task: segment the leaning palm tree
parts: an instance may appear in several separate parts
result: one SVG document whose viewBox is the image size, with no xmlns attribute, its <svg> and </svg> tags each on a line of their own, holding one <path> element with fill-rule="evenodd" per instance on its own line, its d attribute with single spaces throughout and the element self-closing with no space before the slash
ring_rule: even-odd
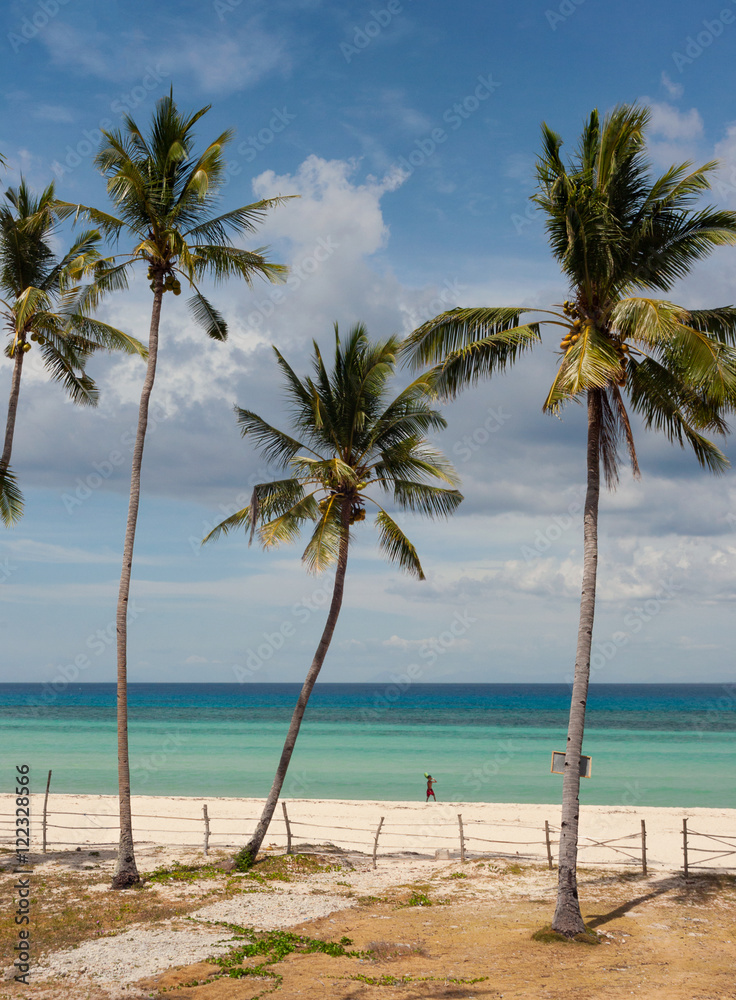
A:
<svg viewBox="0 0 736 1000">
<path fill-rule="evenodd" d="M 454 309 L 434 319 L 409 335 L 405 350 L 415 363 L 434 363 L 437 390 L 452 397 L 466 385 L 503 368 L 539 340 L 539 323 L 521 324 L 524 313 L 547 313 L 548 322 L 563 328 L 559 366 L 543 409 L 556 414 L 571 400 L 587 404 L 587 489 L 584 510 L 583 584 L 563 783 L 558 895 L 552 928 L 569 938 L 584 931 L 576 879 L 580 765 L 587 696 L 596 590 L 598 513 L 601 465 L 609 488 L 617 483 L 620 445 L 626 446 L 635 476 L 638 466 L 629 412 L 637 414 L 645 428 L 662 431 L 670 441 L 692 448 L 700 465 L 718 474 L 729 464 L 723 454 L 702 432 L 726 433 L 724 417 L 736 400 L 736 309 L 689 310 L 666 300 L 650 297 L 650 291 L 666 292 L 716 246 L 736 242 L 736 214 L 708 207 L 696 209 L 693 205 L 708 188 L 714 162 L 692 170 L 690 163 L 672 167 L 659 177 L 651 178 L 645 155 L 646 108 L 622 105 L 607 116 L 602 126 L 595 111 L 585 125 L 578 151 L 568 166 L 561 161 L 561 138 L 544 125 L 542 154 L 538 160 L 536 204 L 544 211 L 552 249 L 569 284 L 571 298 L 552 311 L 511 308 Z"/>
<path fill-rule="evenodd" d="M 158 101 L 147 138 L 129 115 L 124 118 L 124 129 L 105 134 L 95 162 L 107 180 L 108 193 L 119 215 L 114 216 L 88 206 L 64 204 L 66 215 L 87 215 L 111 242 L 128 237 L 133 247 L 100 263 L 96 275 L 98 287 L 106 291 L 127 288 L 129 274 L 138 265 L 145 266 L 153 297 L 148 346 L 148 365 L 140 400 L 138 424 L 133 456 L 129 504 L 117 610 L 117 679 L 120 839 L 113 888 L 124 888 L 140 881 L 134 855 L 130 802 L 127 712 L 127 611 L 140 492 L 140 480 L 149 404 L 156 372 L 160 319 L 164 293 L 180 294 L 182 277 L 193 292 L 188 304 L 193 318 L 213 340 L 225 341 L 228 329 L 222 316 L 199 289 L 201 280 L 210 276 L 217 282 L 236 276 L 250 285 L 257 275 L 275 283 L 286 279 L 286 267 L 267 261 L 264 248 L 250 251 L 234 245 L 235 239 L 252 234 L 268 210 L 285 200 L 277 197 L 214 215 L 219 189 L 225 177 L 224 147 L 232 140 L 233 131 L 225 131 L 200 153 L 196 154 L 194 126 L 209 109 L 209 105 L 190 115 L 180 114 L 171 95 Z"/>
<path fill-rule="evenodd" d="M 275 810 L 307 704 L 332 639 L 342 602 L 352 525 L 365 520 L 367 504 L 375 508 L 380 550 L 390 560 L 421 581 L 425 577 L 416 550 L 392 516 L 370 492 L 387 497 L 395 507 L 432 516 L 449 516 L 461 501 L 456 474 L 448 460 L 425 440 L 426 432 L 446 427 L 444 418 L 428 405 L 428 378 L 420 376 L 389 402 L 388 391 L 399 341 L 395 338 L 371 344 L 363 326 L 356 324 L 343 344 L 336 325 L 333 369 L 328 370 L 315 342 L 313 358 L 314 377 L 299 378 L 275 347 L 277 361 L 283 374 L 296 437 L 278 430 L 253 412 L 236 408 L 243 435 L 249 435 L 265 458 L 290 470 L 290 477 L 254 487 L 250 505 L 220 523 L 204 541 L 243 526 L 252 538 L 256 529 L 264 549 L 295 540 L 305 522 L 315 523 L 302 560 L 310 573 L 336 566 L 332 598 L 324 630 L 296 704 L 270 793 L 253 836 L 235 860 L 244 869 L 254 862 Z"/>
<path fill-rule="evenodd" d="M 43 364 L 52 379 L 62 383 L 74 403 L 96 405 L 98 394 L 95 384 L 84 369 L 92 353 L 100 348 L 124 350 L 129 353 L 146 354 L 143 346 L 128 335 L 90 316 L 90 298 L 99 298 L 99 291 L 91 284 L 80 283 L 100 261 L 100 234 L 94 229 L 79 235 L 66 253 L 59 258 L 53 246 L 58 237 L 58 219 L 55 212 L 55 195 L 53 182 L 36 198 L 22 179 L 19 186 L 5 191 L 6 204 L 0 206 L 0 312 L 8 334 L 5 354 L 13 363 L 4 445 L 0 462 L 0 517 L 7 526 L 16 522 L 22 514 L 23 500 L 10 466 L 20 393 L 24 359 L 35 343 L 41 354 Z"/>
</svg>

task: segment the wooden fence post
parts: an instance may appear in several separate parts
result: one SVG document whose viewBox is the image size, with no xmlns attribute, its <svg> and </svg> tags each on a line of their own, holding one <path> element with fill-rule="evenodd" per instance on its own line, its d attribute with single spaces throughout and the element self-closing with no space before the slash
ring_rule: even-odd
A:
<svg viewBox="0 0 736 1000">
<path fill-rule="evenodd" d="M 645 820 L 641 819 L 641 834 L 642 856 L 642 870 L 645 877 L 648 874 L 647 867 L 646 832 Z"/>
<path fill-rule="evenodd" d="M 208 811 L 207 804 L 203 804 L 204 832 L 204 855 L 208 856 L 208 850 L 210 833 L 210 829 Z"/>
<path fill-rule="evenodd" d="M 545 819 L 545 835 L 546 845 L 548 864 L 549 869 L 552 870 L 553 868 L 553 863 L 551 847 L 550 834 L 549 823 Z"/>
<path fill-rule="evenodd" d="M 292 847 L 291 830 L 285 801 L 282 800 L 282 807 L 284 819 L 286 827 L 287 841 L 286 853 L 290 856 Z"/>
<path fill-rule="evenodd" d="M 48 772 L 47 782 L 44 801 L 42 825 L 42 851 L 45 855 L 47 848 L 47 807 L 50 783 L 52 772 L 50 769 Z"/>
<path fill-rule="evenodd" d="M 378 840 L 384 820 L 384 817 L 381 817 L 375 836 L 373 850 L 373 868 L 376 869 L 376 861 Z"/>
<path fill-rule="evenodd" d="M 465 860 L 465 844 L 463 826 L 462 815 L 458 814 L 459 829 L 460 839 L 460 859 L 463 863 Z"/>
<path fill-rule="evenodd" d="M 684 876 L 688 878 L 688 849 L 687 818 L 683 818 L 683 840 L 684 870 Z"/>
</svg>

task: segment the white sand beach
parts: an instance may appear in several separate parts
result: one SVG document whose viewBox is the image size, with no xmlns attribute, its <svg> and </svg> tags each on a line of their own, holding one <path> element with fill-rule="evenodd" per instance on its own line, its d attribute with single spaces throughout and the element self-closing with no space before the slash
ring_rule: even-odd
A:
<svg viewBox="0 0 736 1000">
<path fill-rule="evenodd" d="M 549 823 L 552 857 L 556 858 L 560 810 L 558 805 L 498 803 L 434 803 L 293 799 L 286 800 L 293 846 L 330 844 L 352 851 L 371 853 L 381 817 L 383 822 L 378 840 L 377 857 L 410 853 L 426 857 L 460 857 L 460 815 L 467 855 L 491 855 L 547 861 L 545 821 Z M 689 863 L 716 868 L 735 867 L 736 855 L 718 857 L 736 846 L 736 810 L 730 809 L 583 805 L 581 809 L 580 838 L 580 863 L 622 864 L 637 867 L 641 864 L 641 823 L 645 822 L 647 862 L 650 868 L 675 872 L 683 868 L 683 819 L 687 819 Z M 209 849 L 243 845 L 261 811 L 262 799 L 134 796 L 132 802 L 136 842 L 143 846 L 203 848 L 205 837 L 204 806 L 209 817 Z M 47 848 L 51 851 L 112 845 L 117 841 L 117 798 L 109 795 L 50 794 L 47 812 Z M 13 848 L 14 796 L 0 794 L 0 847 Z M 283 849 L 287 842 L 283 809 L 280 803 L 263 847 Z M 40 850 L 42 839 L 43 795 L 32 795 L 31 834 L 33 852 Z M 725 838 L 726 843 L 705 839 L 697 834 Z"/>
</svg>

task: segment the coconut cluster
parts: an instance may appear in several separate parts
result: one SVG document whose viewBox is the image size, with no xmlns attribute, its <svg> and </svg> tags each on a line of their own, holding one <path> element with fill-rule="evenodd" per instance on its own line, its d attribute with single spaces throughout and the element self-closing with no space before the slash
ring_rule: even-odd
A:
<svg viewBox="0 0 736 1000">
<path fill-rule="evenodd" d="M 169 273 L 164 277 L 163 288 L 164 292 L 170 291 L 177 296 L 181 294 L 181 284 L 179 280 L 175 278 L 173 274 Z M 156 273 L 152 267 L 149 267 L 148 274 L 151 289 L 155 290 Z"/>
<path fill-rule="evenodd" d="M 572 321 L 572 327 L 562 340 L 560 344 L 561 349 L 566 351 L 577 342 L 586 324 L 583 320 L 575 303 L 565 299 L 563 306 L 563 311 Z"/>
</svg>

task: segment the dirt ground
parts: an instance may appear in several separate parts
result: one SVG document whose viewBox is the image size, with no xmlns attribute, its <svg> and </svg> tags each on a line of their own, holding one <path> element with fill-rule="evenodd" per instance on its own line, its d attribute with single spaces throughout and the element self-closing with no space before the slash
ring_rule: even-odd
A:
<svg viewBox="0 0 736 1000">
<path fill-rule="evenodd" d="M 724 1000 L 736 997 L 736 903 L 732 892 L 728 901 L 716 890 L 664 880 L 648 884 L 644 893 L 610 893 L 584 909 L 585 920 L 603 936 L 601 945 L 538 943 L 530 935 L 551 919 L 549 901 L 504 904 L 455 901 L 443 906 L 394 909 L 391 904 L 376 904 L 358 912 L 351 910 L 299 927 L 305 934 L 336 940 L 346 934 L 360 950 L 372 948 L 381 957 L 364 960 L 318 954 L 293 954 L 274 967 L 284 978 L 275 995 L 282 1000 L 377 1000 L 396 995 L 404 1000 L 424 998 L 504 998 L 508 1000 L 619 1000 L 634 997 L 662 1000 Z M 179 1000 L 249 1000 L 274 987 L 261 981 L 221 979 L 209 984 L 165 994 Z M 191 972 L 206 972 L 204 968 L 165 975 L 156 984 L 159 990 L 192 980 Z M 152 988 L 141 995 L 158 995 Z"/>
<path fill-rule="evenodd" d="M 473 863 L 443 869 L 419 884 L 403 884 L 381 894 L 353 899 L 358 904 L 291 928 L 304 939 L 336 942 L 349 937 L 348 956 L 298 950 L 272 961 L 272 956 L 244 959 L 233 968 L 242 972 L 258 963 L 269 975 L 222 976 L 223 967 L 205 962 L 148 977 L 119 993 L 107 992 L 89 980 L 37 983 L 30 989 L 9 982 L 0 985 L 3 1000 L 109 1000 L 114 996 L 135 1000 L 248 1000 L 273 995 L 278 1000 L 368 1000 L 436 998 L 504 998 L 510 1000 L 620 1000 L 632 997 L 662 1000 L 736 1000 L 736 880 L 732 876 L 684 878 L 678 875 L 637 875 L 588 870 L 579 872 L 584 918 L 600 937 L 600 945 L 534 941 L 531 934 L 551 921 L 556 873 Z M 205 888 L 210 898 L 213 880 Z"/>
</svg>

